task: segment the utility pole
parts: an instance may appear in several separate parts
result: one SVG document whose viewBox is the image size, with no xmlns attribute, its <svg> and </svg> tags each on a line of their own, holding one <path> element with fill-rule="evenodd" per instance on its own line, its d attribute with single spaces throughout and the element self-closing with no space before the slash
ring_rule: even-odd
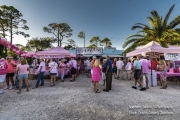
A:
<svg viewBox="0 0 180 120">
<path fill-rule="evenodd" d="M 84 36 L 83 34 L 84 40 L 84 49 L 85 47 L 85 30 L 84 32 Z"/>
</svg>

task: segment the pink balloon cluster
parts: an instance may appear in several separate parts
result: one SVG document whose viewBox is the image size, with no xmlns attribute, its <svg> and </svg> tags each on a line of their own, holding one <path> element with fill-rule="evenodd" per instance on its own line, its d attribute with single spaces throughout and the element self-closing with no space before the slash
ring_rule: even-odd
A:
<svg viewBox="0 0 180 120">
<path fill-rule="evenodd" d="M 28 52 L 20 55 L 26 58 L 29 57 L 33 58 L 31 57 L 35 57 L 35 53 L 33 52 Z"/>
<path fill-rule="evenodd" d="M 10 49 L 18 55 L 28 58 L 26 57 L 34 57 L 35 55 L 35 53 L 31 52 L 29 53 L 22 51 L 16 46 L 12 44 L 12 43 L 8 41 L 4 38 L 0 38 L 0 44 L 1 44 Z"/>
</svg>

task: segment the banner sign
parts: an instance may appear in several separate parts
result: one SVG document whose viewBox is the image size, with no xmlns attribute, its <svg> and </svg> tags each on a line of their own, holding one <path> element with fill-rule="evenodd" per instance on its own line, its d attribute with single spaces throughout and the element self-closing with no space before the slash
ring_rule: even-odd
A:
<svg viewBox="0 0 180 120">
<path fill-rule="evenodd" d="M 94 48 L 89 48 L 80 47 L 76 48 L 76 54 L 89 55 L 102 55 L 103 53 L 103 48 L 102 47 Z"/>
<path fill-rule="evenodd" d="M 64 58 L 66 56 L 62 55 L 36 55 L 37 58 L 42 58 L 46 59 L 51 58 Z"/>
<path fill-rule="evenodd" d="M 180 60 L 180 54 L 178 53 L 164 53 L 165 60 L 170 60 L 175 61 Z"/>
</svg>

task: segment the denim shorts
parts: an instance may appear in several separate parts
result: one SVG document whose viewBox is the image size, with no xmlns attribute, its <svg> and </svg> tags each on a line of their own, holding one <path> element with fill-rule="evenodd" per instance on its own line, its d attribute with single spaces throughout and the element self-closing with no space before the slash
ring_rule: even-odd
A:
<svg viewBox="0 0 180 120">
<path fill-rule="evenodd" d="M 28 74 L 20 74 L 22 75 L 18 75 L 18 79 L 22 80 L 23 79 L 27 79 L 28 78 Z"/>
<path fill-rule="evenodd" d="M 57 73 L 50 73 L 50 75 L 55 76 L 53 75 L 57 75 Z"/>
<path fill-rule="evenodd" d="M 4 82 L 6 78 L 6 75 L 0 75 L 0 82 Z"/>
</svg>

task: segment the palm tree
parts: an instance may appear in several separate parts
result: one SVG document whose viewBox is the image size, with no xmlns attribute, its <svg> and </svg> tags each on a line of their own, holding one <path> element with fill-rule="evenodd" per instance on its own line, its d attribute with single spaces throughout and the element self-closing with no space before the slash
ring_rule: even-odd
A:
<svg viewBox="0 0 180 120">
<path fill-rule="evenodd" d="M 79 31 L 78 37 L 83 39 L 84 41 L 84 49 L 85 47 L 85 32 L 81 31 L 80 33 Z"/>
<path fill-rule="evenodd" d="M 99 37 L 97 36 L 96 36 L 94 37 L 90 40 L 91 45 L 92 44 L 95 44 L 98 48 L 98 43 L 102 42 L 101 41 Z"/>
<path fill-rule="evenodd" d="M 111 47 L 112 44 L 109 38 L 103 38 L 105 39 L 101 40 L 101 45 L 107 47 Z"/>
<path fill-rule="evenodd" d="M 180 45 L 180 34 L 178 33 L 178 29 L 176 29 L 176 26 L 180 24 L 180 15 L 169 23 L 168 24 L 168 20 L 175 5 L 173 5 L 169 10 L 164 19 L 154 10 L 152 11 L 151 12 L 152 17 L 147 17 L 148 20 L 151 26 L 149 26 L 145 24 L 140 23 L 136 23 L 131 29 L 132 30 L 134 30 L 138 28 L 140 29 L 142 29 L 135 34 L 134 34 L 126 38 L 127 41 L 123 44 L 123 48 L 127 49 L 123 52 L 126 53 L 132 51 L 138 47 L 146 44 L 150 42 L 151 41 L 155 41 L 159 43 L 162 47 L 169 47 L 167 46 L 168 44 L 175 45 Z M 127 48 L 126 47 L 129 45 L 131 45 Z"/>
<path fill-rule="evenodd" d="M 94 44 L 92 44 L 87 47 L 88 48 L 94 48 L 98 47 Z"/>
</svg>

